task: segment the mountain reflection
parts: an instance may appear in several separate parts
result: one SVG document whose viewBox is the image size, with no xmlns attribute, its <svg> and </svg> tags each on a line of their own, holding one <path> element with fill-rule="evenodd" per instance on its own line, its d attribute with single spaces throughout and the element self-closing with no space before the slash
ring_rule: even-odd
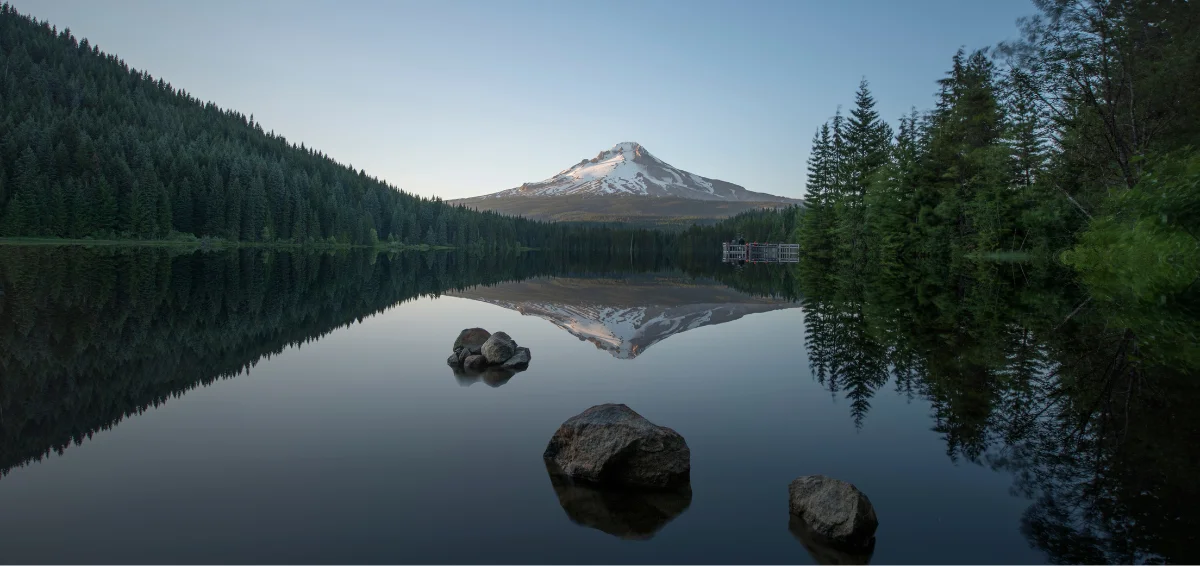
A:
<svg viewBox="0 0 1200 566">
<path fill-rule="evenodd" d="M 620 359 L 632 359 L 645 352 L 649 347 L 674 335 L 700 327 L 727 323 L 751 314 L 800 307 L 798 302 L 779 298 L 756 296 L 736 290 L 714 281 L 686 277 L 681 274 L 640 274 L 620 278 L 604 277 L 564 277 L 540 278 L 448 293 L 452 296 L 477 300 L 545 319 L 579 339 L 588 342 Z"/>
</svg>

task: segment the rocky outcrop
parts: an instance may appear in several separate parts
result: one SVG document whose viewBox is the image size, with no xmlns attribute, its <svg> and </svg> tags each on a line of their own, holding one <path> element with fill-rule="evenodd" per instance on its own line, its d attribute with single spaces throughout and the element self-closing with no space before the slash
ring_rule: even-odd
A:
<svg viewBox="0 0 1200 566">
<path fill-rule="evenodd" d="M 543 455 L 544 459 L 555 466 L 571 479 L 600 485 L 645 488 L 670 488 L 685 484 L 690 480 L 690 451 L 683 437 L 672 429 L 654 424 L 623 404 L 605 404 L 592 407 L 564 422 L 553 435 Z"/>
<path fill-rule="evenodd" d="M 872 545 L 878 522 L 875 512 L 868 498 L 854 486 L 846 482 L 820 475 L 798 477 L 789 484 L 789 503 L 790 513 L 799 519 L 828 546 L 852 549 L 861 549 Z"/>
<path fill-rule="evenodd" d="M 668 523 L 680 515 L 690 506 L 692 495 L 690 485 L 686 484 L 670 490 L 634 490 L 623 488 L 612 488 L 577 482 L 568 477 L 553 463 L 547 461 L 546 465 L 552 486 L 560 504 L 570 520 L 577 524 L 598 530 L 623 539 L 644 540 L 651 538 Z"/>
<path fill-rule="evenodd" d="M 481 379 L 494 388 L 506 383 L 517 372 L 527 369 L 531 359 L 531 354 L 528 348 L 518 347 L 515 341 L 504 332 L 497 332 L 493 334 L 482 328 L 469 328 L 460 332 L 453 345 L 453 352 L 447 360 L 460 384 L 469 385 Z"/>
</svg>

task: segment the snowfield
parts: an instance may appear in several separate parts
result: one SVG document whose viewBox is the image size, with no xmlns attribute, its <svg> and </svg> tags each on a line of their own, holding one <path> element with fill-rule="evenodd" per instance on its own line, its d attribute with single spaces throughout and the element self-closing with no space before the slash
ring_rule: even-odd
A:
<svg viewBox="0 0 1200 566">
<path fill-rule="evenodd" d="M 732 201 L 785 201 L 783 197 L 749 191 L 735 184 L 707 178 L 678 169 L 658 159 L 637 142 L 622 142 L 590 159 L 586 159 L 548 179 L 480 197 L 484 199 L 519 197 L 577 196 L 618 196 L 622 195 Z"/>
</svg>

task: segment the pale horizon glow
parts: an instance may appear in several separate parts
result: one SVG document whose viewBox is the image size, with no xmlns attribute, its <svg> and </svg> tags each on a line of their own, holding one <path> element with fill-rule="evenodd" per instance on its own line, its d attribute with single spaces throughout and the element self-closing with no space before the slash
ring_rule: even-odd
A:
<svg viewBox="0 0 1200 566">
<path fill-rule="evenodd" d="M 688 0 L 580 2 L 495 0 L 381 1 L 279 0 L 186 2 L 170 0 L 14 0 L 18 11 L 49 22 L 202 99 L 253 117 L 265 128 L 414 194 L 454 199 L 496 192 L 549 177 L 620 142 L 636 142 L 667 163 L 692 173 L 745 186 L 748 190 L 795 198 L 803 196 L 805 165 L 813 132 L 841 106 L 848 110 L 861 77 L 869 79 L 881 116 L 893 123 L 912 108 L 927 109 L 956 49 L 986 47 L 1019 36 L 1016 19 L 1036 12 L 1030 0 L 963 2 L 959 0 L 733 1 Z"/>
</svg>

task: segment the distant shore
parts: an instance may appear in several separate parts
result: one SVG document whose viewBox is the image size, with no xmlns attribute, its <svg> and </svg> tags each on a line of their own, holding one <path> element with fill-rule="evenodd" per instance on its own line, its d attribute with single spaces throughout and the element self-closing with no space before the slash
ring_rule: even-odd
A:
<svg viewBox="0 0 1200 566">
<path fill-rule="evenodd" d="M 448 251 L 455 250 L 455 246 L 436 246 L 425 244 L 407 245 L 382 242 L 374 246 L 349 244 L 321 243 L 263 242 L 232 241 L 219 239 L 153 240 L 127 239 L 86 239 L 6 237 L 0 239 L 0 246 L 68 246 L 157 247 L 211 249 L 241 248 L 295 249 L 314 250 L 347 249 L 376 249 L 382 251 Z M 528 247 L 518 251 L 529 251 Z"/>
</svg>

